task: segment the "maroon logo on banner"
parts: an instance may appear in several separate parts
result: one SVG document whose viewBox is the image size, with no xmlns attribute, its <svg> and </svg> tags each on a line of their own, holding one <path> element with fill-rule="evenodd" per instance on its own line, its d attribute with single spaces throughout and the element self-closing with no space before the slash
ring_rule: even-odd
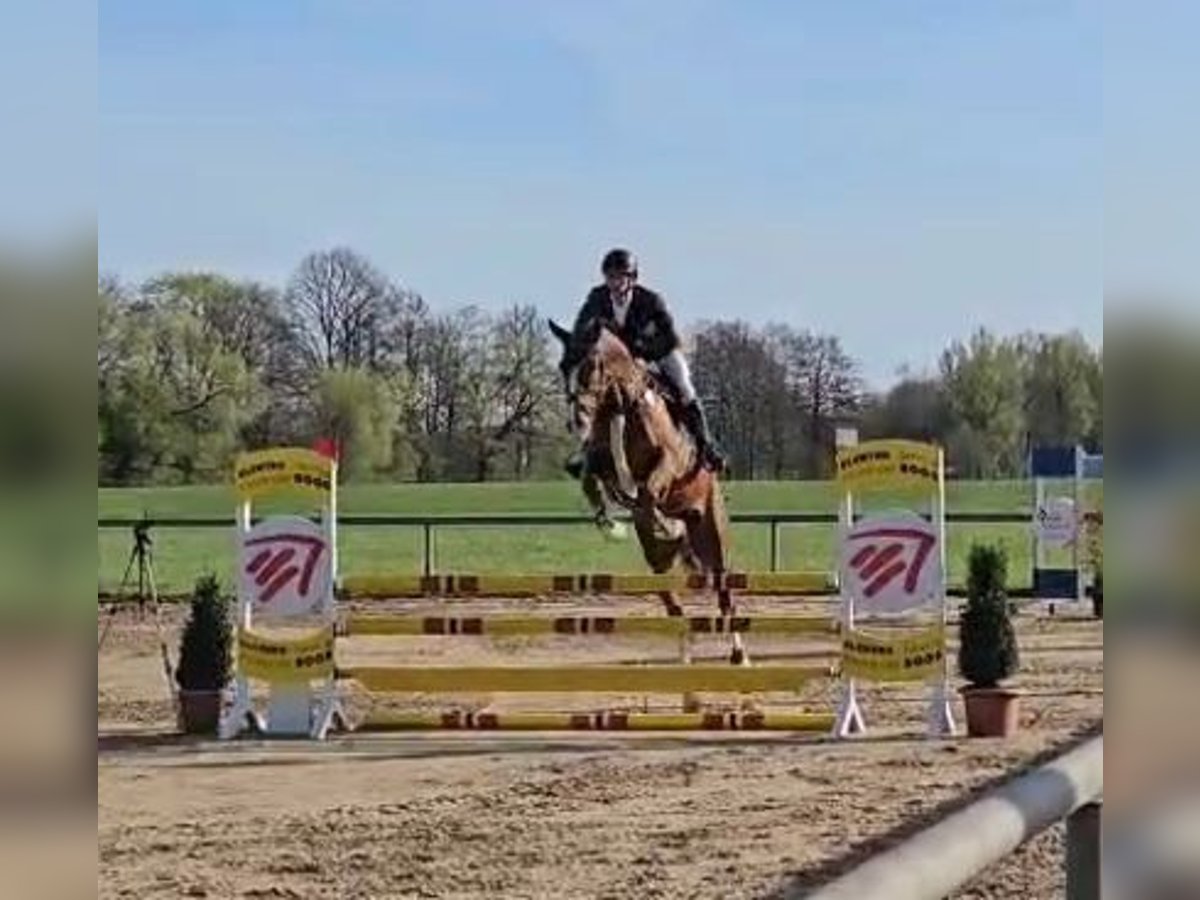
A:
<svg viewBox="0 0 1200 900">
<path fill-rule="evenodd" d="M 314 570 L 325 548 L 324 540 L 297 534 L 283 534 L 247 540 L 244 546 L 264 548 L 250 558 L 245 570 L 261 591 L 255 599 L 256 604 L 268 605 L 284 587 L 295 581 L 296 594 L 307 600 L 311 589 Z"/>
<path fill-rule="evenodd" d="M 263 612 L 284 616 L 306 615 L 318 612 L 332 599 L 332 566 L 331 553 L 325 533 L 319 525 L 302 517 L 284 516 L 265 519 L 241 537 L 239 596 Z"/>
<path fill-rule="evenodd" d="M 910 529 L 884 529 L 867 530 L 854 536 L 856 540 L 869 540 L 874 541 L 859 549 L 851 558 L 850 563 L 864 583 L 864 595 L 870 599 L 895 579 L 904 576 L 904 591 L 912 595 L 919 581 L 921 571 L 935 542 L 931 535 Z"/>
<path fill-rule="evenodd" d="M 933 526 L 918 516 L 900 514 L 861 522 L 846 536 L 841 555 L 842 575 L 854 596 L 861 600 L 867 609 L 882 612 L 902 612 L 941 597 L 941 558 L 937 552 L 938 536 Z"/>
</svg>

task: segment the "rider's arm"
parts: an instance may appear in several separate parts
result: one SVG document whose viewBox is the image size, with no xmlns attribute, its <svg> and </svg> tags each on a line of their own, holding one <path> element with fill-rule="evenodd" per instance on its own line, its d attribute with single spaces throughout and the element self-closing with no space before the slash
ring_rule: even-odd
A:
<svg viewBox="0 0 1200 900">
<path fill-rule="evenodd" d="M 646 349 L 649 358 L 655 360 L 661 359 L 681 347 L 681 342 L 672 316 L 665 301 L 659 294 L 651 292 L 648 321 L 654 326 L 646 341 L 649 345 Z"/>
<path fill-rule="evenodd" d="M 598 289 L 593 289 L 588 294 L 577 315 L 572 331 L 577 338 L 581 336 L 595 318 L 600 314 L 604 297 L 602 292 Z"/>
</svg>

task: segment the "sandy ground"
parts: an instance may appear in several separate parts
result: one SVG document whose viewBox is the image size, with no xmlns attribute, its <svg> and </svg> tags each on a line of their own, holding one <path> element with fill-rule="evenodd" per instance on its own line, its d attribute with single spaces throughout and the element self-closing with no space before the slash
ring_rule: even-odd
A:
<svg viewBox="0 0 1200 900">
<path fill-rule="evenodd" d="M 1018 619 L 1021 648 L 1022 732 L 1011 742 L 922 738 L 923 694 L 919 685 L 868 689 L 864 701 L 870 734 L 844 743 L 810 735 L 421 734 L 340 736 L 327 744 L 246 740 L 228 746 L 176 737 L 153 624 L 123 613 L 114 618 L 98 660 L 99 897 L 318 898 L 448 897 L 469 898 L 781 897 L 819 882 L 1099 722 L 1103 707 L 1103 631 L 1083 610 L 1065 610 L 1054 619 L 1025 614 Z M 554 637 L 513 639 L 360 637 L 339 643 L 340 663 L 518 664 L 649 659 L 671 660 L 679 651 L 668 641 Z M 957 895 L 975 898 L 1048 898 L 1062 895 L 1062 827 L 1029 844 Z M 497 698 L 493 708 L 641 708 L 639 698 Z M 831 642 L 819 636 L 800 645 L 754 638 L 748 648 L 759 661 L 818 655 Z M 766 706 L 828 709 L 834 687 L 818 681 L 797 698 L 763 697 Z M 454 604 L 453 612 L 531 608 L 532 602 Z M 623 607 L 615 602 L 602 605 L 554 604 L 553 612 L 605 612 Z M 445 708 L 445 699 L 391 698 L 398 708 Z M 750 609 L 797 611 L 795 602 L 763 601 Z M 726 651 L 719 638 L 696 647 L 697 657 Z M 172 615 L 166 633 L 174 656 L 180 619 Z M 352 695 L 349 710 L 359 716 L 371 699 Z M 625 601 L 640 612 L 657 612 L 651 605 Z"/>
</svg>

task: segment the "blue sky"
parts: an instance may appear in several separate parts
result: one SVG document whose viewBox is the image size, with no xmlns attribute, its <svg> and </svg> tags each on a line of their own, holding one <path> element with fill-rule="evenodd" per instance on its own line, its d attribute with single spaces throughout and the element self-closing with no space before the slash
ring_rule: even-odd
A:
<svg viewBox="0 0 1200 900">
<path fill-rule="evenodd" d="M 675 0 L 461 0 L 457 2 L 110 2 L 100 9 L 100 267 L 134 280 L 166 268 L 208 268 L 281 283 L 305 252 L 348 243 L 437 306 L 535 301 L 545 312 L 569 319 L 609 245 L 629 244 L 641 254 L 645 282 L 662 290 L 683 322 L 716 317 L 779 322 L 838 334 L 875 384 L 887 384 L 901 365 L 930 368 L 947 342 L 983 324 L 1003 331 L 1077 329 L 1100 341 L 1104 287 L 1104 113 L 1101 8 L 1085 2 L 798 2 Z"/>
</svg>

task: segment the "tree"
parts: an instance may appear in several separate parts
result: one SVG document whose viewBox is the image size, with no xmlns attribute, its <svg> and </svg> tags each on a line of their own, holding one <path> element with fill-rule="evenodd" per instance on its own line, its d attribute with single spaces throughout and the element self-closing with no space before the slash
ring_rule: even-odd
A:
<svg viewBox="0 0 1200 900">
<path fill-rule="evenodd" d="M 1027 372 L 1025 380 L 1025 412 L 1032 442 L 1038 445 L 1072 445 L 1084 442 L 1095 433 L 1102 399 L 1095 393 L 1100 360 L 1079 333 L 1062 335 L 1035 335 L 1024 342 Z"/>
<path fill-rule="evenodd" d="M 449 476 L 463 476 L 463 469 L 457 465 L 463 401 L 461 388 L 468 363 L 468 336 L 478 325 L 478 311 L 468 307 L 456 313 L 438 316 L 429 325 L 426 334 L 422 383 L 424 422 L 418 477 L 422 480 L 435 480 Z"/>
<path fill-rule="evenodd" d="M 980 329 L 966 342 L 955 342 L 941 356 L 941 372 L 947 395 L 957 423 L 948 443 L 952 461 L 959 473 L 970 477 L 1013 477 L 1022 472 L 1025 446 L 1024 385 L 1021 357 L 1015 342 L 998 338 L 985 329 Z"/>
<path fill-rule="evenodd" d="M 346 248 L 310 253 L 301 263 L 288 285 L 285 299 L 295 323 L 300 347 L 310 369 L 364 367 L 376 369 L 381 365 L 386 348 L 386 327 L 385 314 L 391 290 L 387 281 L 366 259 Z"/>
<path fill-rule="evenodd" d="M 513 305 L 495 320 L 478 313 L 464 320 L 462 333 L 466 350 L 459 386 L 474 479 L 482 482 L 491 478 L 496 458 L 507 449 L 514 455 L 517 472 L 522 475 L 530 470 L 532 438 L 554 394 L 555 374 L 549 359 L 547 337 L 536 309 L 531 306 Z"/>
<path fill-rule="evenodd" d="M 785 394 L 785 371 L 766 338 L 741 321 L 702 324 L 695 335 L 692 364 L 697 391 L 710 410 L 714 435 L 730 455 L 732 468 L 741 478 L 753 478 L 768 474 L 778 477 L 784 469 L 791 432 Z"/>
<path fill-rule="evenodd" d="M 839 339 L 834 336 L 792 331 L 782 325 L 778 329 L 787 370 L 787 383 L 792 402 L 802 424 L 805 456 L 803 470 L 810 477 L 821 477 L 828 474 L 833 447 L 833 431 L 838 422 L 856 417 L 862 406 L 862 383 L 855 363 L 843 349 Z"/>
<path fill-rule="evenodd" d="M 241 444 L 241 430 L 262 410 L 267 398 L 257 377 L 238 354 L 225 350 L 215 334 L 188 304 L 152 291 L 114 305 L 110 295 L 101 297 L 100 352 L 107 361 L 101 368 L 101 478 L 121 482 L 169 479 L 187 483 L 224 473 L 231 456 Z"/>
<path fill-rule="evenodd" d="M 318 376 L 311 404 L 313 410 L 311 438 L 328 437 L 336 441 L 341 450 L 340 466 L 348 478 L 362 478 L 395 465 L 394 455 L 399 393 L 403 388 L 385 376 L 360 368 L 339 368 L 326 370 Z"/>
<path fill-rule="evenodd" d="M 295 439 L 295 424 L 309 392 L 309 384 L 300 360 L 296 336 L 290 326 L 278 291 L 253 281 L 235 281 L 214 272 L 170 272 L 153 279 L 142 288 L 141 297 L 159 307 L 184 310 L 201 322 L 207 338 L 224 352 L 239 357 L 249 371 L 257 373 L 263 387 L 270 395 L 270 402 L 264 404 L 261 413 L 245 426 L 244 441 L 251 446 L 264 446 L 276 443 L 289 443 Z"/>
<path fill-rule="evenodd" d="M 883 397 L 874 399 L 865 406 L 860 427 L 863 439 L 884 438 L 900 438 L 945 444 L 954 427 L 954 418 L 947 394 L 941 382 L 933 378 L 905 377 L 894 386 Z"/>
</svg>

